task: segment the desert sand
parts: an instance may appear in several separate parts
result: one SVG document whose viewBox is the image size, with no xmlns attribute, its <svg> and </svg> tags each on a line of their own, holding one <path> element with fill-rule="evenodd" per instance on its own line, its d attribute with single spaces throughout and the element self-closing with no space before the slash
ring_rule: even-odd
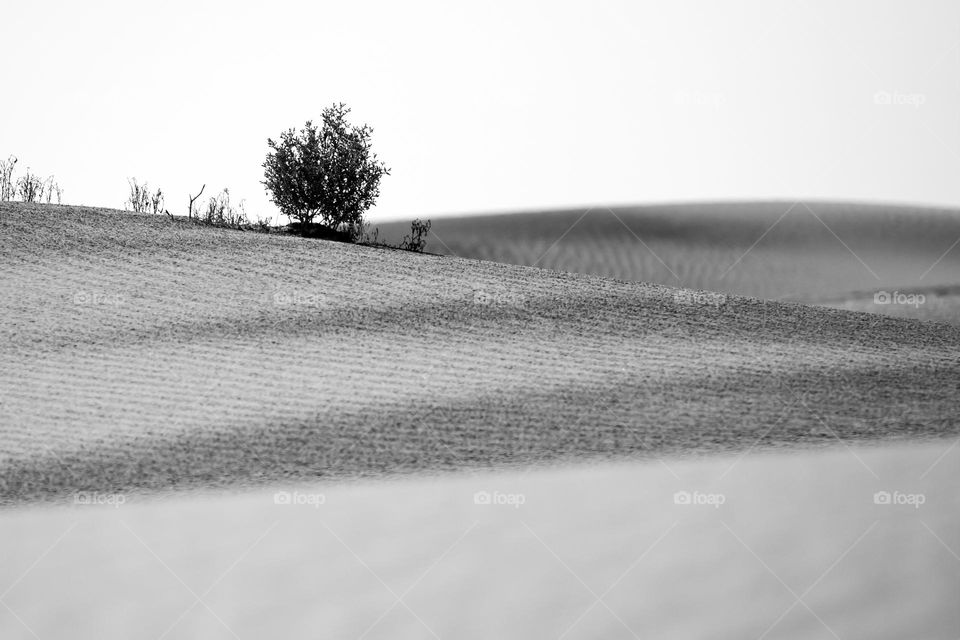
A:
<svg viewBox="0 0 960 640">
<path fill-rule="evenodd" d="M 941 436 L 958 432 L 955 392 L 960 384 L 960 329 L 946 325 L 610 280 L 599 277 L 280 236 L 192 226 L 186 221 L 85 210 L 3 207 L 4 300 L 0 382 L 6 462 L 0 470 L 2 500 L 62 499 L 78 489 L 155 490 L 511 464 L 589 457 L 706 453 L 760 447 L 830 445 L 839 441 Z"/>
<path fill-rule="evenodd" d="M 940 442 L 922 446 L 851 447 L 815 452 L 714 456 L 707 459 L 612 463 L 335 484 L 296 484 L 230 494 L 185 493 L 104 506 L 19 507 L 4 512 L 0 536 L 4 609 L 0 619 L 6 638 L 156 638 L 650 638 L 950 638 L 958 628 L 960 502 L 954 489 L 960 476 L 957 449 Z M 875 504 L 874 493 L 891 493 L 891 504 Z M 691 504 L 676 504 L 676 492 L 690 493 Z M 491 496 L 491 504 L 476 504 L 476 494 Z"/>
<path fill-rule="evenodd" d="M 779 300 L 796 301 L 897 316 L 960 323 L 960 211 L 930 207 L 808 201 L 780 201 L 593 207 L 552 211 L 534 211 L 506 214 L 453 216 L 434 219 L 428 252 L 609 277 Z M 924 304 L 874 304 L 874 294 L 880 291 L 924 294 Z M 384 236 L 396 240 L 409 230 L 408 222 L 393 222 L 379 225 Z"/>
<path fill-rule="evenodd" d="M 0 211 L 3 316 L 0 325 L 0 549 L 0 627 L 3 637 L 410 637 L 950 637 L 958 632 L 958 504 L 960 328 L 945 324 L 529 267 L 196 226 L 185 221 L 85 208 L 1 204 Z M 928 276 L 944 287 L 950 278 L 937 268 Z M 875 503 L 877 492 L 888 492 L 892 504 Z M 836 290 L 857 289 L 852 274 Z M 695 504 L 676 503 L 685 490 Z"/>
</svg>

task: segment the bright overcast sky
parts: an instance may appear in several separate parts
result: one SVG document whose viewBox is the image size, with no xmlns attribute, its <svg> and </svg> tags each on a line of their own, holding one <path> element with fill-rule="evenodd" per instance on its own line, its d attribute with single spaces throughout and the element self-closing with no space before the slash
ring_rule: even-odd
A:
<svg viewBox="0 0 960 640">
<path fill-rule="evenodd" d="M 394 172 L 384 180 L 375 218 L 615 203 L 743 198 L 841 198 L 960 205 L 960 2 L 791 0 L 656 2 L 334 2 L 47 2 L 7 2 L 0 13 L 0 41 L 5 49 L 0 155 L 14 154 L 40 174 L 55 174 L 69 203 L 120 207 L 126 196 L 126 177 L 135 176 L 165 190 L 171 212 L 185 213 L 188 191 L 227 187 L 255 213 L 275 213 L 260 184 L 267 137 L 320 116 L 321 108 L 337 100 L 352 106 L 354 120 L 374 126 L 374 147 Z"/>
</svg>

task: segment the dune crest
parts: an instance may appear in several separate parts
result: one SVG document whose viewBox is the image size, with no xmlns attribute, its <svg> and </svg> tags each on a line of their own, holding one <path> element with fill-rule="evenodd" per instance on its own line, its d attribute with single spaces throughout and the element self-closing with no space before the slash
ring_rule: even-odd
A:
<svg viewBox="0 0 960 640">
<path fill-rule="evenodd" d="M 646 456 L 772 447 L 836 445 L 862 439 L 933 437 L 958 433 L 955 393 L 960 383 L 960 328 L 491 263 L 193 226 L 183 221 L 72 207 L 44 208 L 2 204 L 0 247 L 4 270 L 0 293 L 6 301 L 0 331 L 0 437 L 5 444 L 0 490 L 3 502 L 61 498 L 79 489 L 163 490 L 512 464 L 589 457 Z"/>
<path fill-rule="evenodd" d="M 960 210 L 925 207 L 827 202 L 780 202 L 706 203 L 606 207 L 437 218 L 427 248 L 436 253 L 652 283 L 693 288 L 768 299 L 799 302 L 960 324 L 960 247 Z M 926 293 L 925 304 L 875 304 L 874 294 L 884 292 Z M 394 221 L 380 226 L 386 238 L 400 238 L 408 225 Z"/>
</svg>

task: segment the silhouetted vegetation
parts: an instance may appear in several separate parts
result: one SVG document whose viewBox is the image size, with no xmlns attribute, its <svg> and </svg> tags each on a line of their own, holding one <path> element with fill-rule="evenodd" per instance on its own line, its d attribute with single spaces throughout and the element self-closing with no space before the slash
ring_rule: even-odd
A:
<svg viewBox="0 0 960 640">
<path fill-rule="evenodd" d="M 430 221 L 413 220 L 409 234 L 397 245 L 381 240 L 378 230 L 365 221 L 364 215 L 379 195 L 379 182 L 390 171 L 372 150 L 372 128 L 367 125 L 353 126 L 347 120 L 350 109 L 340 102 L 322 110 L 323 125 L 319 129 L 310 121 L 298 132 L 293 129 L 283 132 L 278 142 L 268 139 L 270 150 L 264 163 L 265 177 L 263 183 L 275 204 L 292 221 L 286 226 L 274 226 L 270 218 L 258 217 L 252 222 L 245 209 L 244 200 L 234 205 L 228 188 L 202 202 L 198 202 L 205 189 L 205 183 L 196 195 L 189 194 L 187 219 L 198 224 L 264 233 L 290 233 L 310 238 L 357 243 L 370 246 L 423 252 L 431 225 Z M 62 190 L 51 175 L 45 181 L 28 169 L 21 177 L 14 176 L 18 158 L 11 156 L 0 162 L 0 202 L 18 199 L 30 203 L 61 201 Z M 172 221 L 177 218 L 165 208 L 165 195 L 160 188 L 153 190 L 147 182 L 128 177 L 128 196 L 122 207 L 134 213 L 166 214 Z"/>
<path fill-rule="evenodd" d="M 189 199 L 188 214 L 188 218 L 192 218 L 194 211 L 194 204 L 197 199 L 201 196 L 206 186 L 205 182 L 196 196 L 188 194 Z"/>
<path fill-rule="evenodd" d="M 152 193 L 147 182 L 141 184 L 134 178 L 128 178 L 129 194 L 127 201 L 123 204 L 125 208 L 136 213 L 149 213 L 158 214 L 163 212 L 164 197 L 162 192 L 159 188 Z"/>
<path fill-rule="evenodd" d="M 249 224 L 243 200 L 235 206 L 230 201 L 229 189 L 224 188 L 220 193 L 209 198 L 205 206 L 198 211 L 197 220 L 203 224 L 239 228 Z"/>
<path fill-rule="evenodd" d="M 324 109 L 322 115 L 323 125 L 319 130 L 310 120 L 300 132 L 290 129 L 282 133 L 279 141 L 268 139 L 269 152 L 263 165 L 265 172 L 264 186 L 281 212 L 297 223 L 299 230 L 320 233 L 314 225 L 314 218 L 319 217 L 319 224 L 338 234 L 345 234 L 354 242 L 362 237 L 364 229 L 363 215 L 374 203 L 379 194 L 379 182 L 390 171 L 372 150 L 372 129 L 367 125 L 357 127 L 346 122 L 350 109 L 341 103 Z"/>
<path fill-rule="evenodd" d="M 17 196 L 22 202 L 35 203 L 45 202 L 50 205 L 55 197 L 57 204 L 61 203 L 63 191 L 52 175 L 43 180 L 39 175 L 32 173 L 29 166 L 24 175 L 14 179 L 15 169 L 18 159 L 11 155 L 5 160 L 0 162 L 0 202 L 13 200 Z"/>
<path fill-rule="evenodd" d="M 24 202 L 41 202 L 44 190 L 44 182 L 40 177 L 32 173 L 28 168 L 25 174 L 16 180 L 16 192 L 18 197 Z"/>
<path fill-rule="evenodd" d="M 15 189 L 13 175 L 17 158 L 11 155 L 8 159 L 0 162 L 0 202 L 9 201 L 14 197 Z"/>
<path fill-rule="evenodd" d="M 418 252 L 423 252 L 426 242 L 425 237 L 429 232 L 431 225 L 430 219 L 424 222 L 419 219 L 416 219 L 411 222 L 411 233 L 405 236 L 401 243 L 400 248 L 411 251 Z"/>
</svg>

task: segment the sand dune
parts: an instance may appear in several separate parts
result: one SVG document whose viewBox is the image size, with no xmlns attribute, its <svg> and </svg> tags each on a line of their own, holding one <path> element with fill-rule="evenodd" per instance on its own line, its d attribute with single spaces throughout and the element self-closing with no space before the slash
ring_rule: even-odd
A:
<svg viewBox="0 0 960 640">
<path fill-rule="evenodd" d="M 711 457 L 697 461 L 666 459 L 659 461 L 340 484 L 281 485 L 272 489 L 228 495 L 181 494 L 164 500 L 131 500 L 119 506 L 21 507 L 2 513 L 0 581 L 6 589 L 0 620 L 4 638 L 139 638 L 568 638 L 952 638 L 960 628 L 958 574 L 960 449 L 940 442 L 921 447 L 841 448 L 816 453 Z M 874 504 L 874 493 L 891 492 L 891 504 Z M 675 492 L 690 492 L 692 504 L 675 504 Z M 475 504 L 476 492 L 489 492 L 492 504 Z"/>
<path fill-rule="evenodd" d="M 924 319 L 960 322 L 960 306 L 955 291 L 925 305 L 869 305 L 875 291 L 936 292 L 936 288 L 960 286 L 960 212 L 951 209 L 814 202 L 741 203 L 662 205 L 584 209 L 436 218 L 427 250 L 437 253 L 610 277 L 764 298 L 844 306 L 849 299 L 853 309 Z M 379 226 L 386 237 L 399 239 L 408 229 L 407 223 L 390 223 Z"/>
<path fill-rule="evenodd" d="M 853 292 L 840 296 L 818 300 L 816 304 L 835 308 L 931 321 L 960 324 L 960 286 L 936 286 L 934 287 L 910 287 L 905 292 L 895 289 L 883 291 L 890 297 L 890 301 L 878 301 L 876 291 Z M 897 296 L 897 301 L 893 300 L 892 296 Z"/>
<path fill-rule="evenodd" d="M 3 463 L 0 471 L 2 501 L 68 498 L 76 489 L 156 490 L 495 465 L 598 456 L 625 456 L 835 443 L 859 439 L 958 434 L 956 391 L 960 382 L 960 330 L 951 327 L 737 297 L 723 298 L 663 287 L 490 263 L 192 226 L 185 222 L 91 210 L 2 205 L 3 315 L 0 331 Z"/>
<path fill-rule="evenodd" d="M 405 638 L 654 637 L 956 637 L 957 503 L 960 365 L 960 327 L 516 266 L 194 226 L 182 221 L 80 208 L 0 204 L 0 502 L 0 605 L 2 638 L 257 637 Z M 678 490 L 716 504 L 676 504 Z M 895 504 L 874 504 L 874 494 L 885 490 Z M 494 504 L 477 504 L 477 492 L 488 492 Z"/>
</svg>

